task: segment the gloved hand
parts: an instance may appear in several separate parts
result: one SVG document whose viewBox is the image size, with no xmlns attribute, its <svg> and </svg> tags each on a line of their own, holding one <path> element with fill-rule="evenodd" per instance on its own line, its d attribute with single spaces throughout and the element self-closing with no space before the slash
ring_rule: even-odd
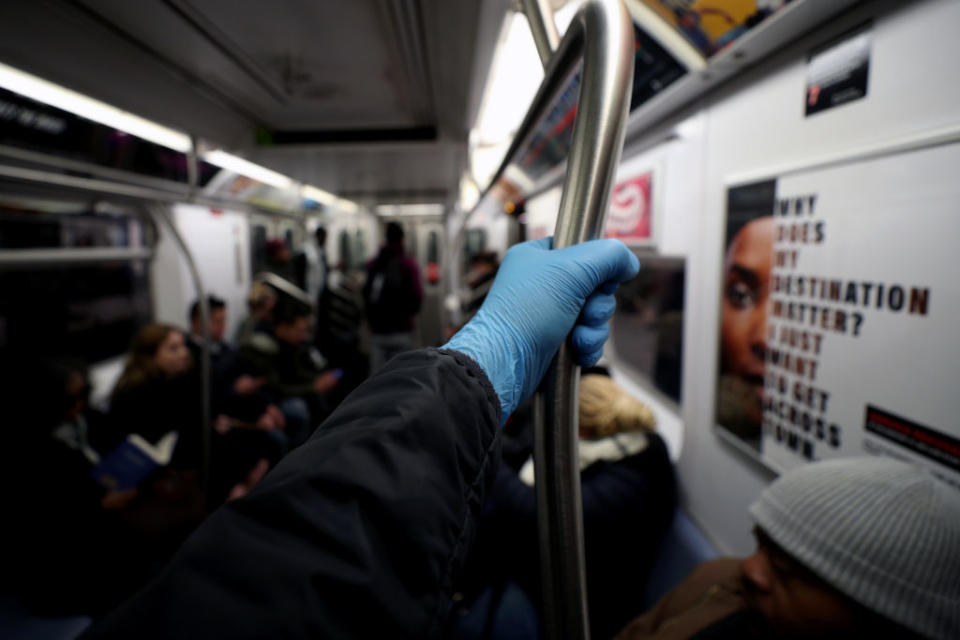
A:
<svg viewBox="0 0 960 640">
<path fill-rule="evenodd" d="M 516 245 L 508 251 L 488 295 L 479 311 L 443 348 L 462 352 L 477 362 L 490 380 L 500 400 L 503 421 L 535 390 L 556 352 L 568 335 L 577 361 L 582 366 L 591 366 L 599 359 L 609 332 L 607 323 L 615 311 L 614 293 L 619 283 L 633 277 L 639 271 L 639 261 L 622 242 L 615 240 L 598 240 L 555 251 L 551 251 L 552 237 Z"/>
</svg>

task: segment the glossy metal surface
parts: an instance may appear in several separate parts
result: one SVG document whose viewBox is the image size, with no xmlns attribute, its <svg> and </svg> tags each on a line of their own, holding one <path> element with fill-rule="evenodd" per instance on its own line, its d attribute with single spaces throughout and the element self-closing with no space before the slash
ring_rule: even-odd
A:
<svg viewBox="0 0 960 640">
<path fill-rule="evenodd" d="M 98 247 L 96 248 L 67 248 L 45 249 L 16 249 L 0 250 L 0 266 L 10 266 L 61 263 L 114 262 L 125 262 L 135 260 L 149 260 L 153 254 L 151 249 L 143 247 L 128 248 L 124 247 Z"/>
<path fill-rule="evenodd" d="M 523 0 L 523 9 L 528 20 L 538 54 L 544 67 L 548 65 L 553 54 L 559 46 L 560 38 L 556 27 L 552 9 L 549 0 Z"/>
<path fill-rule="evenodd" d="M 206 290 L 197 265 L 183 237 L 176 227 L 169 209 L 157 207 L 152 210 L 170 233 L 186 261 L 195 289 L 199 306 L 203 336 L 201 347 L 200 375 L 201 379 L 202 443 L 201 479 L 204 496 L 208 503 L 212 503 L 210 493 L 210 481 L 212 438 L 211 403 L 211 365 L 210 342 L 210 312 Z"/>
<path fill-rule="evenodd" d="M 633 33 L 631 20 L 620 0 L 590 0 L 579 10 L 546 70 L 546 78 L 523 125 L 531 125 L 565 81 L 582 55 L 583 63 L 580 95 L 553 247 L 563 248 L 601 236 L 623 140 L 633 77 Z M 583 539 L 583 527 L 577 442 L 579 371 L 566 344 L 562 345 L 535 400 L 536 441 L 535 446 L 537 502 L 540 543 L 545 636 L 549 638 L 589 638 Z"/>
</svg>

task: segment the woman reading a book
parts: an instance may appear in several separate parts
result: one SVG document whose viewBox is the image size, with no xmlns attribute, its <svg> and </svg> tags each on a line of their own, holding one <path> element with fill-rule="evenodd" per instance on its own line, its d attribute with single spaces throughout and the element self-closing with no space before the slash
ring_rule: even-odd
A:
<svg viewBox="0 0 960 640">
<path fill-rule="evenodd" d="M 124 370 L 112 394 L 110 406 L 110 414 L 119 433 L 125 436 L 135 433 L 154 445 L 169 432 L 177 432 L 178 439 L 172 463 L 174 467 L 198 468 L 200 459 L 200 440 L 202 421 L 199 386 L 190 374 L 193 368 L 192 359 L 183 333 L 174 327 L 163 324 L 153 324 L 142 327 L 132 342 Z"/>
</svg>

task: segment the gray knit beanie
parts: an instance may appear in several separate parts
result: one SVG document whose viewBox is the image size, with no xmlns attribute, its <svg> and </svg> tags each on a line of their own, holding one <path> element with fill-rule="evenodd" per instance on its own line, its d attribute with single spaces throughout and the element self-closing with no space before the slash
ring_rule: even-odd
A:
<svg viewBox="0 0 960 640">
<path fill-rule="evenodd" d="M 772 483 L 749 509 L 758 526 L 781 548 L 837 589 L 869 609 L 926 637 L 960 639 L 960 499 L 956 490 L 935 479 L 920 468 L 888 458 L 868 457 L 833 460 L 806 465 L 785 474 Z"/>
</svg>

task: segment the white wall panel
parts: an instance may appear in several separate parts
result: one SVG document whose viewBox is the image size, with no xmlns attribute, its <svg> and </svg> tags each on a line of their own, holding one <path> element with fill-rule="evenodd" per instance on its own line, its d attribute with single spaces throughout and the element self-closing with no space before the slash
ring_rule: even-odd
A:
<svg viewBox="0 0 960 640">
<path fill-rule="evenodd" d="M 701 204 L 691 227 L 696 242 L 688 264 L 688 286 L 685 340 L 683 420 L 686 428 L 679 466 L 685 506 L 723 551 L 741 554 L 753 549 L 747 508 L 773 475 L 719 439 L 712 430 L 717 353 L 718 317 L 727 182 L 768 174 L 780 167 L 803 165 L 831 155 L 960 122 L 960 84 L 956 83 L 955 61 L 960 58 L 960 43 L 955 36 L 960 20 L 960 3 L 950 0 L 907 3 L 871 2 L 827 27 L 822 28 L 739 78 L 705 104 L 705 171 Z M 874 20 L 868 97 L 806 118 L 803 114 L 807 53 L 868 19 Z"/>
<path fill-rule="evenodd" d="M 208 293 L 224 299 L 227 304 L 228 323 L 227 336 L 232 336 L 236 328 L 246 314 L 246 298 L 251 284 L 249 227 L 246 214 L 216 210 L 196 205 L 178 204 L 173 206 L 173 220 L 193 255 Z M 155 315 L 157 320 L 186 328 L 188 308 L 197 295 L 186 262 L 167 230 L 161 225 L 159 243 L 153 266 Z"/>
</svg>

